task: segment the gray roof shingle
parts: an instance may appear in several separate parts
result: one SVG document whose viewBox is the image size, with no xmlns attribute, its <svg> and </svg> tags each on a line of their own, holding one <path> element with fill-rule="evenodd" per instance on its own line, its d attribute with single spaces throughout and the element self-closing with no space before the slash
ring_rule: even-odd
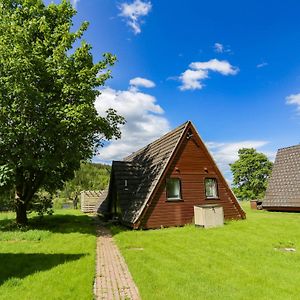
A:
<svg viewBox="0 0 300 300">
<path fill-rule="evenodd" d="M 114 161 L 112 165 L 112 175 L 115 179 L 115 186 L 119 195 L 120 202 L 119 204 L 122 211 L 122 217 L 124 222 L 133 223 L 137 220 L 140 214 L 143 210 L 146 204 L 169 161 L 173 152 L 180 140 L 182 135 L 190 122 L 186 122 L 180 126 L 153 142 L 139 150 L 124 158 L 124 161 Z M 108 198 L 99 209 L 103 212 L 108 209 Z"/>
<path fill-rule="evenodd" d="M 300 207 L 300 145 L 284 148 L 278 150 L 272 172 L 271 176 L 269 180 L 265 198 L 263 202 L 263 207 L 267 208 L 270 207 Z"/>
</svg>

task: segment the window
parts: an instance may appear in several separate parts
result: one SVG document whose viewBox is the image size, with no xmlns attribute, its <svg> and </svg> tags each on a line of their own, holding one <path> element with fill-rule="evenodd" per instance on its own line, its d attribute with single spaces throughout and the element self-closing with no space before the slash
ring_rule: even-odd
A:
<svg viewBox="0 0 300 300">
<path fill-rule="evenodd" d="M 205 181 L 205 192 L 206 198 L 218 198 L 218 193 L 217 180 L 214 178 L 206 178 Z"/>
<path fill-rule="evenodd" d="M 179 178 L 168 178 L 166 182 L 166 187 L 167 199 L 170 200 L 181 200 L 181 183 Z"/>
</svg>

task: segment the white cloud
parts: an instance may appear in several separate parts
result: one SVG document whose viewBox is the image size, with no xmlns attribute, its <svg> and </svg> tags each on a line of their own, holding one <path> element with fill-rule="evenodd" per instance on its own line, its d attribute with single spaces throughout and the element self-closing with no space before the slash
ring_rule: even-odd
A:
<svg viewBox="0 0 300 300">
<path fill-rule="evenodd" d="M 238 68 L 232 66 L 229 62 L 224 60 L 222 61 L 221 61 L 217 59 L 212 59 L 206 62 L 194 62 L 189 65 L 190 68 L 198 70 L 210 70 L 212 71 L 221 73 L 223 75 L 234 75 L 238 73 Z"/>
<path fill-rule="evenodd" d="M 269 65 L 268 64 L 267 62 L 263 62 L 261 63 L 256 65 L 257 68 L 261 68 Z"/>
<path fill-rule="evenodd" d="M 130 85 L 137 88 L 140 87 L 151 88 L 155 87 L 155 83 L 152 81 L 145 78 L 137 77 L 132 79 L 131 79 L 129 83 L 130 83 Z"/>
<path fill-rule="evenodd" d="M 130 26 L 135 34 L 139 34 L 141 31 L 141 17 L 146 16 L 150 11 L 152 7 L 151 1 L 147 1 L 135 0 L 131 3 L 121 3 L 118 8 L 121 11 L 120 16 L 125 18 L 126 20 L 127 25 Z"/>
<path fill-rule="evenodd" d="M 78 4 L 80 0 L 71 0 L 71 2 L 74 8 L 77 8 L 77 4 Z"/>
<path fill-rule="evenodd" d="M 214 48 L 215 52 L 219 53 L 223 53 L 224 52 L 224 48 L 223 44 L 219 43 L 215 43 L 214 46 Z"/>
<path fill-rule="evenodd" d="M 170 126 L 168 121 L 164 116 L 164 111 L 161 106 L 157 104 L 156 98 L 148 94 L 131 89 L 127 90 L 117 90 L 110 88 L 106 88 L 101 91 L 101 95 L 97 97 L 95 104 L 96 109 L 100 115 L 104 115 L 106 110 L 109 108 L 115 108 L 120 115 L 124 116 L 127 122 L 122 128 L 122 139 L 110 142 L 100 150 L 100 155 L 96 158 L 99 160 L 108 162 L 112 160 L 119 160 L 144 146 L 158 138 L 170 130 Z"/>
<path fill-rule="evenodd" d="M 202 85 L 204 84 L 200 81 L 208 77 L 208 71 L 206 70 L 193 70 L 187 69 L 189 70 L 184 71 L 179 78 L 182 82 L 182 85 L 180 86 L 180 90 L 189 90 L 202 89 L 204 85 Z"/>
<path fill-rule="evenodd" d="M 223 44 L 216 42 L 213 47 L 215 52 L 218 53 L 231 53 L 231 50 L 229 46 L 224 46 Z"/>
<path fill-rule="evenodd" d="M 223 60 L 221 61 L 217 59 L 212 59 L 206 62 L 192 62 L 189 66 L 189 68 L 180 75 L 179 79 L 182 83 L 179 90 L 189 90 L 202 89 L 204 86 L 201 80 L 208 78 L 209 71 L 216 72 L 226 76 L 231 75 L 235 75 L 238 73 L 239 69 L 233 66 L 227 61 Z"/>
<path fill-rule="evenodd" d="M 254 148 L 261 152 L 266 154 L 270 160 L 274 160 L 275 156 L 274 152 L 264 151 L 260 150 L 269 143 L 268 141 L 256 140 L 244 140 L 246 141 L 241 141 L 229 143 L 225 143 L 207 142 L 206 145 L 210 151 L 217 164 L 222 171 L 225 177 L 230 181 L 232 176 L 230 169 L 229 164 L 235 162 L 238 158 L 238 150 L 242 148 Z"/>
<path fill-rule="evenodd" d="M 296 105 L 296 109 L 299 114 L 300 114 L 300 93 L 296 94 L 292 94 L 288 96 L 284 99 L 286 99 L 286 104 L 291 105 Z"/>
</svg>

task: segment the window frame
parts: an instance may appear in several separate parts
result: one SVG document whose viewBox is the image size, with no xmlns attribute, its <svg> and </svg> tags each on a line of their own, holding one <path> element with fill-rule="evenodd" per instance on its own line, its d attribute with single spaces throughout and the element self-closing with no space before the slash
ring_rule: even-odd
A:
<svg viewBox="0 0 300 300">
<path fill-rule="evenodd" d="M 217 178 L 213 177 L 207 177 L 205 178 L 204 179 L 204 187 L 205 199 L 208 200 L 216 200 L 220 199 L 219 196 L 218 182 Z M 213 180 L 215 181 L 216 195 L 217 196 L 207 196 L 206 184 L 206 180 Z"/>
<path fill-rule="evenodd" d="M 169 202 L 183 201 L 182 196 L 182 183 L 180 178 L 176 177 L 170 177 L 168 178 L 167 178 L 165 182 L 166 192 L 166 201 Z M 179 183 L 179 198 L 170 198 L 168 195 L 168 181 L 171 180 L 177 180 Z"/>
</svg>

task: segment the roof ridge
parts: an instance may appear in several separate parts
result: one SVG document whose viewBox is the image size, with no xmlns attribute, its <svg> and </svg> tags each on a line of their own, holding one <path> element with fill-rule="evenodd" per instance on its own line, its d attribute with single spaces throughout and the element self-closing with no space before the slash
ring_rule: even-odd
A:
<svg viewBox="0 0 300 300">
<path fill-rule="evenodd" d="M 133 157 L 142 152 L 142 151 L 150 146 L 155 144 L 163 140 L 168 136 L 170 136 L 175 132 L 180 129 L 187 126 L 187 125 L 192 122 L 190 121 L 189 120 L 184 123 L 178 126 L 172 130 L 166 133 L 162 136 L 152 142 L 132 153 L 123 158 L 123 161 L 127 161 L 129 158 Z"/>
<path fill-rule="evenodd" d="M 279 148 L 278 151 L 289 149 L 293 148 L 297 148 L 300 147 L 300 144 L 298 144 L 296 145 L 290 146 Z"/>
</svg>

